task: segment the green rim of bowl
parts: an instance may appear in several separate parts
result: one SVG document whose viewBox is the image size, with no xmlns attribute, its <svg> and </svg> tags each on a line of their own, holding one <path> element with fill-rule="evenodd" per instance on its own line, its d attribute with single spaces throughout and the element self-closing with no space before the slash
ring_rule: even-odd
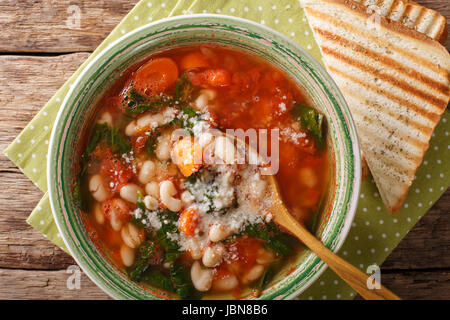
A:
<svg viewBox="0 0 450 320">
<path fill-rule="evenodd" d="M 157 299 L 161 298 L 131 281 L 102 255 L 87 234 L 78 210 L 73 206 L 70 184 L 73 173 L 73 164 L 77 159 L 76 144 L 83 129 L 92 117 L 92 107 L 94 99 L 117 77 L 117 70 L 123 70 L 134 62 L 158 51 L 164 51 L 168 48 L 161 44 L 169 42 L 179 46 L 188 44 L 213 43 L 233 47 L 257 54 L 276 65 L 303 86 L 314 102 L 325 114 L 328 120 L 333 156 L 335 160 L 334 175 L 335 182 L 334 193 L 330 203 L 329 218 L 318 236 L 326 246 L 336 253 L 341 247 L 349 231 L 356 209 L 360 191 L 361 175 L 360 154 L 356 131 L 350 112 L 342 95 L 334 82 L 321 65 L 301 47 L 278 32 L 245 19 L 219 15 L 201 14 L 164 19 L 141 27 L 131 32 L 112 43 L 88 64 L 71 87 L 62 104 L 51 135 L 47 168 L 50 201 L 54 217 L 64 242 L 74 258 L 87 275 L 102 289 L 112 297 L 118 299 Z M 258 299 L 291 299 L 307 289 L 326 269 L 326 265 L 314 254 L 308 250 L 302 257 L 302 262 L 291 274 L 265 290 Z M 144 50 L 150 46 L 152 51 Z"/>
</svg>

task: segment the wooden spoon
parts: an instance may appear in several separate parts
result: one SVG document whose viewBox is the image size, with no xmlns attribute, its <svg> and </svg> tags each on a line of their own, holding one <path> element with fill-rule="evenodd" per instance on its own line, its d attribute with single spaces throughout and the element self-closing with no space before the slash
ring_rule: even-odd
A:
<svg viewBox="0 0 450 320">
<path fill-rule="evenodd" d="M 368 275 L 344 260 L 332 252 L 327 248 L 313 235 L 289 213 L 282 200 L 277 181 L 273 175 L 264 175 L 269 183 L 273 196 L 273 200 L 269 212 L 273 215 L 275 223 L 283 227 L 292 233 L 312 251 L 320 257 L 331 269 L 364 298 L 370 300 L 401 300 L 399 297 L 380 284 L 376 285 L 379 289 L 369 289 L 367 285 Z M 237 145 L 244 145 L 249 151 L 254 152 L 260 160 L 262 158 L 257 151 L 246 143 L 237 137 L 229 134 L 223 133 L 224 136 L 236 141 Z"/>
<path fill-rule="evenodd" d="M 275 223 L 285 228 L 293 234 L 324 261 L 328 266 L 365 299 L 374 300 L 401 300 L 399 297 L 380 284 L 379 289 L 369 289 L 367 285 L 367 280 L 369 276 L 360 270 L 344 260 L 332 252 L 327 248 L 301 224 L 291 215 L 285 206 L 281 198 L 277 181 L 273 175 L 267 175 L 266 177 L 273 192 L 273 201 L 270 210 L 274 218 Z"/>
</svg>

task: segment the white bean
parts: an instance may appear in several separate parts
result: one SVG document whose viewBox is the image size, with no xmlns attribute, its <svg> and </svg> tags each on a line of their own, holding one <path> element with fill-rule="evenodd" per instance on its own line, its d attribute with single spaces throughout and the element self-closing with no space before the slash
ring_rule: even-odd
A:
<svg viewBox="0 0 450 320">
<path fill-rule="evenodd" d="M 109 198 L 110 197 L 110 193 L 103 178 L 101 174 L 95 174 L 90 178 L 89 183 L 89 189 L 94 199 L 98 201 L 98 202 L 102 202 Z"/>
<path fill-rule="evenodd" d="M 153 197 L 149 195 L 148 195 L 144 197 L 144 203 L 146 208 L 150 210 L 156 210 L 158 207 L 158 200 Z"/>
<path fill-rule="evenodd" d="M 171 136 L 167 134 L 162 134 L 157 140 L 157 144 L 155 152 L 156 157 L 160 160 L 162 161 L 166 161 L 170 159 L 171 155 L 171 143 L 170 145 Z"/>
<path fill-rule="evenodd" d="M 217 244 L 217 245 L 207 247 L 204 251 L 202 259 L 203 264 L 207 267 L 214 267 L 220 264 L 226 251 L 225 247 L 221 244 Z"/>
<path fill-rule="evenodd" d="M 135 120 L 134 120 L 130 122 L 125 129 L 125 134 L 130 137 L 136 135 L 137 131 L 137 124 Z"/>
<path fill-rule="evenodd" d="M 313 188 L 317 185 L 318 181 L 317 177 L 314 171 L 311 167 L 304 167 L 300 169 L 299 174 L 301 181 L 305 186 L 309 188 Z"/>
<path fill-rule="evenodd" d="M 271 251 L 265 250 L 264 248 L 260 248 L 257 252 L 257 256 L 256 261 L 257 263 L 262 265 L 266 265 L 274 261 L 275 260 L 275 256 L 273 252 Z"/>
<path fill-rule="evenodd" d="M 94 206 L 94 214 L 95 220 L 99 225 L 103 225 L 105 221 L 105 218 L 101 208 L 101 205 L 98 203 L 97 202 Z"/>
<path fill-rule="evenodd" d="M 125 200 L 135 204 L 137 203 L 138 195 L 139 192 L 142 196 L 143 195 L 143 191 L 140 187 L 135 184 L 131 183 L 124 185 L 120 190 L 120 196 Z"/>
<path fill-rule="evenodd" d="M 201 110 L 208 106 L 209 101 L 213 100 L 216 96 L 216 92 L 213 90 L 207 89 L 203 89 L 205 90 L 201 90 L 199 95 L 195 101 L 195 104 L 197 108 Z"/>
<path fill-rule="evenodd" d="M 187 190 L 183 192 L 182 192 L 181 196 L 181 200 L 183 204 L 184 207 L 186 207 L 193 203 L 195 199 L 193 195 Z"/>
<path fill-rule="evenodd" d="M 235 162 L 236 150 L 235 151 L 234 141 L 226 137 L 220 136 L 221 137 L 216 137 L 215 144 L 214 153 L 215 151 L 215 156 L 219 158 L 225 162 L 223 163 L 230 164 L 231 164 Z"/>
<path fill-rule="evenodd" d="M 226 276 L 215 279 L 214 280 L 212 284 L 212 288 L 217 291 L 230 291 L 237 287 L 239 283 L 239 282 L 236 276 L 232 274 Z"/>
<path fill-rule="evenodd" d="M 125 201 L 119 198 L 115 198 L 111 200 L 110 209 L 110 224 L 112 228 L 116 231 L 120 231 L 123 225 L 123 221 L 122 216 L 123 218 L 124 214 L 129 214 L 129 208 Z"/>
<path fill-rule="evenodd" d="M 225 239 L 232 234 L 232 232 L 226 229 L 223 225 L 219 223 L 216 223 L 212 225 L 211 226 L 208 234 L 210 241 L 214 242 L 218 242 Z"/>
<path fill-rule="evenodd" d="M 155 167 L 156 169 L 154 162 L 150 160 L 148 160 L 143 163 L 141 168 L 139 172 L 138 179 L 141 183 L 145 184 L 151 181 L 151 180 L 155 175 Z"/>
<path fill-rule="evenodd" d="M 190 237 L 186 239 L 186 247 L 187 247 L 192 259 L 197 260 L 201 259 L 203 254 L 201 246 L 198 240 L 194 238 Z"/>
<path fill-rule="evenodd" d="M 142 238 L 139 230 L 136 226 L 131 223 L 126 223 L 128 224 L 124 226 L 121 231 L 121 235 L 122 239 L 127 246 L 131 248 L 136 248 L 139 246 L 143 239 Z"/>
<path fill-rule="evenodd" d="M 191 269 L 191 276 L 192 282 L 195 288 L 199 291 L 204 292 L 208 291 L 211 287 L 212 283 L 214 270 L 210 268 L 205 268 L 197 261 L 195 261 L 192 266 Z"/>
<path fill-rule="evenodd" d="M 161 124 L 160 122 L 161 118 L 161 116 L 157 116 L 160 114 L 153 115 L 155 114 L 144 114 L 137 119 L 136 124 L 137 122 L 137 127 L 140 128 L 147 127 L 154 128 Z"/>
<path fill-rule="evenodd" d="M 180 211 L 181 207 L 181 200 L 173 197 L 176 195 L 177 191 L 173 182 L 169 180 L 166 180 L 160 183 L 160 197 L 162 204 L 166 206 L 170 211 L 176 212 Z"/>
<path fill-rule="evenodd" d="M 264 266 L 258 264 L 253 267 L 247 272 L 245 273 L 241 279 L 241 282 L 244 284 L 248 284 L 256 280 L 260 277 L 261 277 L 264 272 L 265 269 Z"/>
<path fill-rule="evenodd" d="M 109 112 L 105 112 L 101 114 L 97 121 L 98 124 L 106 124 L 111 127 L 113 123 L 113 119 L 111 114 Z"/>
<path fill-rule="evenodd" d="M 127 267 L 129 267 L 133 265 L 135 258 L 135 250 L 131 248 L 124 244 L 123 244 L 120 249 L 120 254 L 123 264 Z"/>
<path fill-rule="evenodd" d="M 159 192 L 160 194 L 159 188 L 159 184 L 156 182 L 150 182 L 146 184 L 145 189 L 146 194 L 151 196 L 155 198 L 155 199 L 159 199 Z"/>
</svg>

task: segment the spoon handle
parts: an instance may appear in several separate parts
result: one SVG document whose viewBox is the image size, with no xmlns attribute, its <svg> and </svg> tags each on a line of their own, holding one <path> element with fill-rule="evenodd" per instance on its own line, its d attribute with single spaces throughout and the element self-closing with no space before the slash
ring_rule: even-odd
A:
<svg viewBox="0 0 450 320">
<path fill-rule="evenodd" d="M 287 212 L 285 214 L 275 215 L 275 222 L 289 230 L 311 250 L 315 253 L 338 275 L 348 284 L 364 298 L 368 300 L 401 300 L 398 296 L 385 287 L 379 284 L 379 289 L 369 289 L 367 285 L 368 275 L 344 260 L 332 252 L 327 248 L 301 224 Z"/>
</svg>

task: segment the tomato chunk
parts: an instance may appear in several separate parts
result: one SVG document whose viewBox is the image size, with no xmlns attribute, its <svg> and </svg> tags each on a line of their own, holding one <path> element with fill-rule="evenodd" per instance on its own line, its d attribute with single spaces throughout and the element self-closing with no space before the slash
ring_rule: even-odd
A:
<svg viewBox="0 0 450 320">
<path fill-rule="evenodd" d="M 179 65 L 181 71 L 192 69 L 201 68 L 207 68 L 210 66 L 210 62 L 208 58 L 200 52 L 196 51 L 187 54 L 182 58 Z"/>
<path fill-rule="evenodd" d="M 115 157 L 109 149 L 106 149 L 102 155 L 102 159 L 100 167 L 100 173 L 104 176 L 108 186 L 113 194 L 117 193 L 123 185 L 124 185 L 134 176 L 132 169 L 127 165 L 123 163 L 117 158 Z"/>
<path fill-rule="evenodd" d="M 208 69 L 204 71 L 197 73 L 189 73 L 188 75 L 189 79 L 194 85 L 199 86 L 206 85 L 214 87 L 223 87 L 231 85 L 231 78 L 230 74 L 227 70 L 223 69 Z"/>
<path fill-rule="evenodd" d="M 195 236 L 195 232 L 197 228 L 199 223 L 199 219 L 197 211 L 193 208 L 189 208 L 185 210 L 184 210 L 181 215 L 179 219 L 179 227 L 180 231 L 191 237 Z"/>
<path fill-rule="evenodd" d="M 134 79 L 134 87 L 141 95 L 148 96 L 157 95 L 164 92 L 174 84 L 178 78 L 178 68 L 175 62 L 169 58 L 158 58 L 148 62 L 139 68 L 136 73 Z"/>
</svg>

